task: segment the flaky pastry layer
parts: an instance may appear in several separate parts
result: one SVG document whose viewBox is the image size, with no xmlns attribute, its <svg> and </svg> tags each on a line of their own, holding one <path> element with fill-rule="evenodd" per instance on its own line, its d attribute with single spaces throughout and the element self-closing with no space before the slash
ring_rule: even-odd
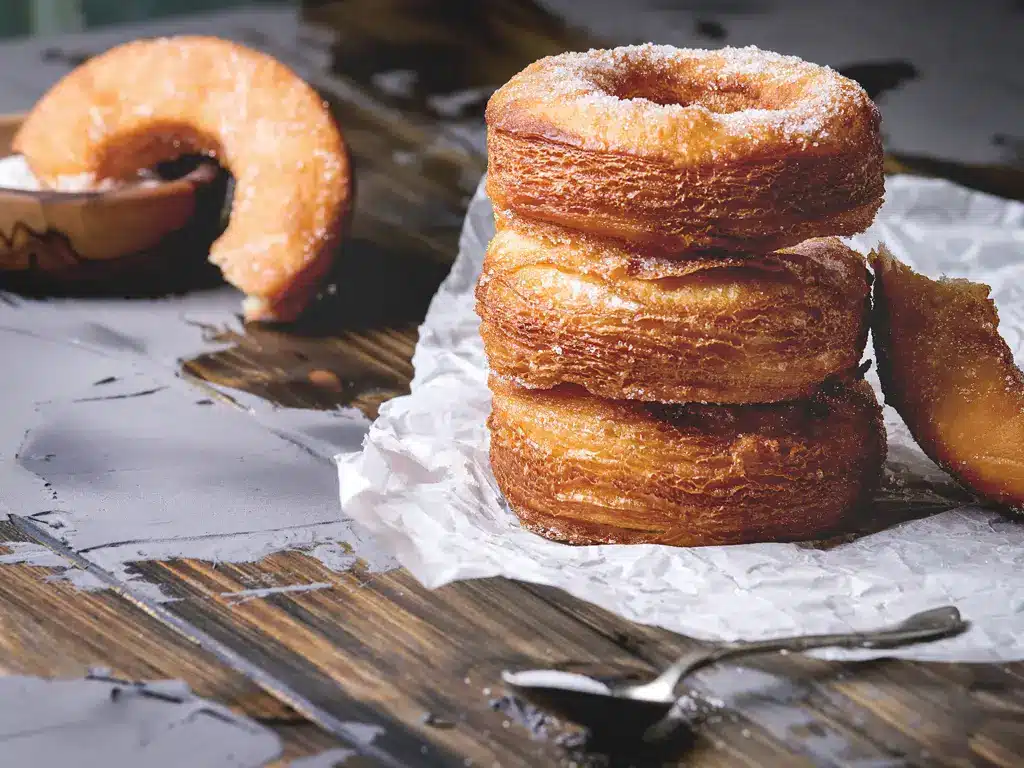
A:
<svg viewBox="0 0 1024 768">
<path fill-rule="evenodd" d="M 492 95 L 486 113 L 489 158 L 487 188 L 495 208 L 660 250 L 713 249 L 767 252 L 819 236 L 855 234 L 869 226 L 884 197 L 879 111 L 859 85 L 828 68 L 752 48 L 708 51 L 646 45 L 547 57 L 530 65 Z"/>
<path fill-rule="evenodd" d="M 860 506 L 878 484 L 886 450 L 881 410 L 869 385 L 861 379 L 808 401 L 762 406 L 670 406 L 598 399 L 573 386 L 546 391 L 524 390 L 492 376 L 491 464 L 499 487 L 524 526 L 542 536 L 572 544 L 649 543 L 690 546 L 805 540 L 839 533 L 856 523 Z"/>
<path fill-rule="evenodd" d="M 864 258 L 834 238 L 813 240 L 767 256 L 678 259 L 636 255 L 606 240 L 498 214 L 498 231 L 489 245 L 476 292 L 481 335 L 492 371 L 522 386 L 541 389 L 572 382 L 601 397 L 664 402 L 765 403 L 809 396 L 828 378 L 855 367 L 861 359 L 868 328 L 869 275 Z"/>
<path fill-rule="evenodd" d="M 924 452 L 968 488 L 987 500 L 1018 510 L 1024 510 L 1024 375 L 1015 363 L 1013 353 L 999 332 L 999 317 L 988 286 L 961 279 L 933 280 L 912 270 L 883 247 L 871 256 L 876 275 L 873 338 L 885 402 L 897 410 Z"/>
</svg>

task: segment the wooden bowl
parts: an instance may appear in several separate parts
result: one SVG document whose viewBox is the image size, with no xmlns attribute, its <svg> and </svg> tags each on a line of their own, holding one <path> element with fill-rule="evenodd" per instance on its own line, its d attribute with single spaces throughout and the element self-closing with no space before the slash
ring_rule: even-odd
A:
<svg viewBox="0 0 1024 768">
<path fill-rule="evenodd" d="M 134 186 L 112 191 L 76 192 L 34 191 L 0 188 L 0 288 L 35 295 L 150 295 L 177 292 L 215 279 L 218 273 L 205 262 L 210 245 L 220 233 L 228 178 L 212 163 L 195 163 L 181 176 L 151 185 Z M 11 143 L 24 115 L 0 116 L 0 157 L 11 155 Z"/>
</svg>

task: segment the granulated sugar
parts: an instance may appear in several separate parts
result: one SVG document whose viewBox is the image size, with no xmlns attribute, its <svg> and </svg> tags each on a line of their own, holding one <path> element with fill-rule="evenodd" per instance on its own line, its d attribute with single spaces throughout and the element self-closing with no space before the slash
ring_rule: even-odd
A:
<svg viewBox="0 0 1024 768">
<path fill-rule="evenodd" d="M 41 185 L 32 173 L 23 156 L 18 154 L 0 158 L 0 188 L 34 191 L 41 189 Z"/>
<path fill-rule="evenodd" d="M 877 111 L 861 86 L 827 67 L 753 47 L 708 50 L 646 44 L 552 56 L 539 60 L 514 77 L 491 98 L 492 124 L 499 127 L 514 114 L 530 114 L 563 136 L 571 136 L 585 149 L 643 154 L 664 153 L 682 165 L 746 159 L 755 145 L 801 150 L 852 145 L 870 140 Z M 644 90 L 656 82 L 686 85 L 666 102 Z M 743 108 L 721 108 L 716 93 L 748 93 L 749 103 Z"/>
<path fill-rule="evenodd" d="M 8 189 L 30 191 L 39 191 L 45 188 L 33 174 L 23 155 L 10 155 L 0 159 L 0 189 Z M 91 174 L 60 176 L 53 188 L 56 191 L 73 193 L 78 192 L 111 190 L 132 185 L 155 186 L 160 181 L 152 176 L 140 176 L 139 181 L 127 182 L 105 180 L 95 183 Z"/>
</svg>

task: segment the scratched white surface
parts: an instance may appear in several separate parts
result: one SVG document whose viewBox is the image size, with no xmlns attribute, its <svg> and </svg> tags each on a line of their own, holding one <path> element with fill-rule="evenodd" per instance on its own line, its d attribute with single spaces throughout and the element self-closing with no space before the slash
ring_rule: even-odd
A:
<svg viewBox="0 0 1024 768">
<path fill-rule="evenodd" d="M 85 679 L 56 680 L 17 676 L 0 677 L 0 761 L 6 766 L 47 766 L 74 765 L 83 768 L 143 766 L 150 768 L 258 768 L 279 757 L 283 749 L 279 738 L 273 731 L 216 703 L 196 697 L 180 681 L 158 681 L 137 689 L 101 680 Z M 122 695 L 111 698 L 113 689 L 120 689 Z"/>
<path fill-rule="evenodd" d="M 279 549 L 305 549 L 329 566 L 344 571 L 355 559 L 339 542 L 349 542 L 376 567 L 386 567 L 391 559 L 364 545 L 339 514 L 330 457 L 339 449 L 358 447 L 369 422 L 354 409 L 318 412 L 277 408 L 242 393 L 232 393 L 245 409 L 217 402 L 178 375 L 179 360 L 219 347 L 205 339 L 203 328 L 236 328 L 239 296 L 234 290 L 223 289 L 158 300 L 32 301 L 9 296 L 0 301 L 0 347 L 11 364 L 2 378 L 3 414 L 0 423 L 0 512 L 31 517 L 96 563 L 147 588 L 128 573 L 126 562 L 187 556 L 214 561 L 252 561 Z M 97 586 L 82 572 L 71 570 L 65 575 L 81 587 Z M 9 560 L 39 560 L 27 550 L 5 556 Z"/>
<path fill-rule="evenodd" d="M 415 373 L 411 395 L 385 403 L 360 452 L 337 458 L 343 511 L 364 526 L 420 580 L 432 588 L 456 580 L 499 575 L 555 586 L 628 618 L 708 640 L 755 639 L 800 632 L 830 632 L 884 625 L 923 609 L 954 603 L 974 625 L 968 634 L 929 645 L 877 652 L 819 652 L 833 658 L 892 656 L 932 660 L 995 661 L 1024 658 L 1024 524 L 972 505 L 913 521 L 826 550 L 778 544 L 683 549 L 653 545 L 569 547 L 523 531 L 500 497 L 488 464 L 486 364 L 474 309 L 473 288 L 493 226 L 490 204 L 480 188 L 469 210 L 456 263 L 430 307 L 414 357 Z M 853 241 L 864 252 L 884 240 L 897 256 L 927 274 L 967 276 L 989 282 L 1003 317 L 1002 330 L 1021 363 L 1024 353 L 1024 263 L 1018 258 L 1024 238 L 1024 205 L 974 193 L 949 183 L 896 177 L 887 182 L 887 200 L 873 228 Z M 887 407 L 891 472 L 902 478 L 941 479 L 941 475 L 914 444 L 896 413 Z"/>
<path fill-rule="evenodd" d="M 106 671 L 96 670 L 97 677 L 54 679 L 12 675 L 0 677 L 0 764 L 13 767 L 74 765 L 80 768 L 182 768 L 260 768 L 281 757 L 282 743 L 275 731 L 216 702 L 197 697 L 184 682 L 175 680 L 126 683 L 105 678 Z M 358 749 L 339 747 L 288 762 L 291 766 L 307 768 L 331 768 L 358 754 Z M 357 747 L 370 746 L 383 731 L 379 726 L 355 722 L 345 723 Z"/>
</svg>

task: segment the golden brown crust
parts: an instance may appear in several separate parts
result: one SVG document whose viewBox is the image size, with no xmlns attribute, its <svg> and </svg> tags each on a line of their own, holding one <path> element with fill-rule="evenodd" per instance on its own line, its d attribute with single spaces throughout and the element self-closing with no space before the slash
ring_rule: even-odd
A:
<svg viewBox="0 0 1024 768">
<path fill-rule="evenodd" d="M 881 411 L 870 386 L 862 379 L 811 401 L 759 406 L 671 406 L 599 399 L 570 386 L 548 391 L 526 390 L 492 377 L 491 463 L 498 485 L 524 526 L 545 537 L 574 544 L 619 543 L 656 543 L 685 546 L 804 540 L 835 534 L 855 525 L 860 505 L 878 484 L 886 449 Z"/>
<path fill-rule="evenodd" d="M 211 249 L 210 260 L 219 266 L 227 280 L 246 293 L 249 318 L 293 320 L 313 292 L 308 285 L 326 272 L 351 201 L 350 166 L 343 138 L 321 97 L 286 66 L 269 56 L 222 39 L 184 36 L 126 43 L 93 58 L 58 82 L 36 105 L 14 138 L 14 150 L 24 154 L 35 175 L 48 184 L 62 176 L 88 175 L 97 180 L 132 177 L 138 170 L 189 152 L 212 154 L 236 177 L 230 224 Z"/>
<path fill-rule="evenodd" d="M 718 249 L 765 252 L 818 236 L 855 234 L 869 226 L 884 196 L 879 111 L 857 84 L 824 67 L 762 51 L 730 48 L 705 51 L 646 45 L 547 57 L 525 68 L 492 96 L 487 109 L 489 167 L 487 189 L 496 208 L 669 252 L 691 249 Z"/>
<path fill-rule="evenodd" d="M 883 247 L 871 256 L 876 275 L 873 338 L 885 400 L 898 411 L 924 452 L 972 491 L 991 501 L 1017 509 L 1024 509 L 1024 376 L 1016 366 L 1010 349 L 998 333 L 998 316 L 987 286 L 962 280 L 932 280 L 909 269 Z"/>
<path fill-rule="evenodd" d="M 595 238 L 498 214 L 496 234 L 489 246 L 476 292 L 481 334 L 492 371 L 525 387 L 546 388 L 573 382 L 602 397 L 665 402 L 767 403 L 809 396 L 828 378 L 855 367 L 861 359 L 868 328 L 869 275 L 864 258 L 834 238 L 815 240 L 764 257 L 672 259 L 637 255 Z"/>
</svg>

